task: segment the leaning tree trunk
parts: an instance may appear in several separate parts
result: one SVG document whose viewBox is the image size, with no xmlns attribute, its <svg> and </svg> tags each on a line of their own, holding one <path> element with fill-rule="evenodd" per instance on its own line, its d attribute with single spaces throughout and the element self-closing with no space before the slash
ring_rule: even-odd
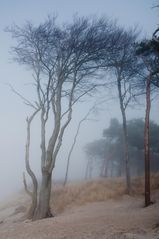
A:
<svg viewBox="0 0 159 239">
<path fill-rule="evenodd" d="M 151 105 L 150 98 L 150 94 L 151 86 L 150 88 L 151 82 L 151 73 L 147 79 L 146 86 L 146 108 L 145 121 L 144 138 L 144 151 L 145 169 L 145 206 L 149 206 L 151 204 L 150 193 L 150 153 L 149 136 L 149 125 L 150 111 Z"/>
<path fill-rule="evenodd" d="M 67 160 L 67 165 L 66 170 L 65 177 L 63 185 L 65 186 L 68 180 L 68 174 L 70 162 L 71 156 L 76 143 L 77 139 L 80 129 L 81 125 L 84 120 L 86 120 L 86 117 L 84 117 L 79 123 L 77 129 L 73 142 L 73 143 L 70 149 Z"/>
<path fill-rule="evenodd" d="M 76 133 L 74 138 L 73 143 L 70 149 L 67 160 L 67 163 L 65 176 L 64 183 L 63 185 L 65 186 L 68 180 L 68 175 L 70 162 L 71 156 L 75 146 L 77 140 L 77 136 L 78 137 L 81 126 L 84 121 L 88 119 L 87 118 L 91 112 L 95 107 L 95 104 L 93 107 L 89 109 L 88 113 L 85 115 L 83 119 L 81 119 L 78 125 Z M 87 173 L 87 168 L 86 171 Z"/>
<path fill-rule="evenodd" d="M 127 126 L 126 115 L 124 105 L 122 93 L 121 86 L 121 80 L 119 76 L 117 80 L 118 87 L 119 99 L 120 103 L 120 107 L 122 115 L 123 127 L 123 146 L 124 154 L 125 166 L 126 182 L 126 191 L 129 195 L 131 191 L 131 187 L 130 170 L 129 160 L 128 143 L 128 137 Z"/>
<path fill-rule="evenodd" d="M 37 206 L 37 186 L 38 188 L 37 182 L 34 181 L 33 186 L 33 190 L 32 192 L 28 190 L 27 184 L 26 181 L 25 175 L 23 172 L 23 181 L 26 193 L 31 197 L 31 204 L 27 212 L 27 219 L 33 219 Z"/>
<path fill-rule="evenodd" d="M 28 189 L 25 176 L 25 173 L 23 173 L 23 181 L 25 190 L 27 193 L 31 198 L 31 204 L 29 209 L 27 213 L 27 217 L 28 219 L 32 219 L 35 213 L 37 206 L 37 198 L 38 184 L 37 179 L 35 175 L 30 166 L 29 158 L 30 148 L 30 130 L 32 121 L 37 113 L 38 113 L 40 109 L 37 109 L 32 115 L 31 117 L 27 118 L 27 136 L 26 145 L 25 158 L 25 162 L 26 170 L 28 174 L 31 178 L 33 187 L 33 190 L 31 191 Z"/>
</svg>

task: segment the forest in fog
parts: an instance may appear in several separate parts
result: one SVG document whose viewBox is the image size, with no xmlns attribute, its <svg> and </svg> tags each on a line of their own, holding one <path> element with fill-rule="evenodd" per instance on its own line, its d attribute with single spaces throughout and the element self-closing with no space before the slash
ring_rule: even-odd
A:
<svg viewBox="0 0 159 239">
<path fill-rule="evenodd" d="M 85 13 L 81 11 L 75 14 L 72 0 L 70 15 L 66 17 L 53 13 L 48 13 L 48 8 L 52 3 L 45 4 L 40 1 L 38 6 L 29 3 L 22 6 L 18 4 L 9 8 L 15 17 L 15 6 L 20 10 L 16 17 L 5 22 L 5 26 L 2 35 L 2 51 L 5 57 L 0 60 L 3 80 L 2 91 L 3 104 L 2 108 L 1 137 L 2 144 L 0 150 L 2 165 L 2 180 L 1 185 L 5 185 L 4 192 L 9 192 L 13 181 L 20 180 L 21 186 L 17 199 L 10 195 L 12 201 L 0 206 L 0 238 L 6 238 L 6 233 L 13 238 L 17 238 L 17 232 L 25 238 L 39 238 L 39 231 L 46 238 L 51 239 L 53 230 L 58 232 L 54 239 L 71 238 L 91 238 L 128 239 L 133 238 L 137 239 L 148 238 L 157 239 L 157 235 L 159 226 L 158 222 L 159 138 L 158 104 L 159 100 L 159 28 L 153 17 L 153 22 L 147 20 L 148 10 L 157 15 L 159 11 L 159 6 L 157 1 L 147 8 L 143 0 L 142 3 L 129 3 L 123 0 L 124 5 L 117 4 L 117 8 L 108 0 L 104 3 L 99 4 L 99 12 L 90 15 L 90 4 Z M 110 10 L 100 11 L 103 7 L 114 10 L 114 14 L 108 14 Z M 35 14 L 26 7 L 38 8 Z M 134 20 L 137 16 L 140 20 L 137 25 Z M 145 30 L 140 24 L 143 17 Z M 66 230 L 67 219 L 70 227 Z M 67 12 L 64 7 L 60 11 Z M 94 1 L 92 8 L 97 6 Z M 40 16 L 45 8 L 45 14 Z M 2 17 L 6 19 L 5 13 Z M 131 23 L 131 13 L 133 18 Z"/>
<path fill-rule="evenodd" d="M 123 149 L 122 144 L 123 140 L 122 137 L 122 126 L 116 118 L 111 119 L 109 127 L 103 130 L 103 134 L 101 139 L 88 143 L 85 147 L 85 151 L 87 160 L 87 165 L 86 178 L 92 178 L 93 170 L 98 169 L 98 175 L 101 177 L 121 177 L 124 173 Z M 139 118 L 140 119 L 134 119 L 127 121 L 128 133 L 128 138 L 130 161 L 130 167 L 132 176 L 140 176 L 144 174 L 144 120 Z M 151 121 L 150 124 L 150 147 L 151 169 L 152 172 L 159 172 L 159 163 L 158 159 L 159 155 L 158 146 L 159 138 L 159 126 L 155 123 Z"/>
<path fill-rule="evenodd" d="M 58 24 L 56 17 L 48 17 L 46 21 L 37 26 L 28 21 L 23 27 L 14 25 L 6 30 L 12 34 L 12 38 L 16 40 L 16 44 L 12 48 L 14 60 L 21 64 L 26 65 L 32 72 L 32 82 L 35 92 L 35 100 L 30 101 L 18 92 L 11 86 L 12 91 L 20 97 L 28 106 L 32 108 L 32 113 L 26 118 L 27 128 L 27 133 L 25 157 L 25 162 L 26 170 L 32 181 L 32 191 L 28 190 L 25 173 L 23 175 L 23 180 L 26 191 L 31 197 L 32 201 L 28 216 L 36 219 L 48 217 L 52 215 L 49 204 L 52 185 L 52 173 L 55 167 L 56 159 L 62 145 L 64 134 L 72 119 L 74 108 L 86 96 L 94 97 L 99 93 L 102 88 L 106 92 L 108 88 L 116 87 L 122 119 L 121 125 L 117 119 L 112 119 L 109 128 L 103 131 L 104 140 L 96 141 L 87 145 L 85 150 L 88 157 L 86 176 L 91 174 L 93 163 L 92 158 L 102 158 L 100 165 L 101 169 L 100 176 L 114 175 L 119 176 L 125 175 L 127 193 L 131 194 L 131 174 L 139 175 L 145 171 L 145 206 L 151 205 L 150 192 L 150 158 L 153 154 L 153 168 L 157 168 L 157 156 L 158 138 L 156 138 L 158 130 L 158 126 L 150 120 L 151 101 L 152 97 L 158 93 L 158 83 L 159 47 L 158 28 L 153 34 L 152 38 L 148 39 L 142 39 L 137 28 L 130 28 L 127 30 L 120 26 L 116 21 L 103 17 L 74 17 L 71 23 L 66 23 L 63 25 Z M 39 190 L 38 180 L 30 164 L 31 125 L 38 113 L 40 116 L 40 124 L 41 172 L 42 176 Z M 146 105 L 144 120 L 132 120 L 127 122 L 127 108 L 131 105 L 137 103 L 139 97 L 145 97 Z M 47 126 L 51 116 L 52 120 L 52 129 L 46 137 Z M 68 157 L 66 173 L 64 185 L 66 184 L 70 158 Z M 88 113 L 83 120 L 87 120 Z M 151 126 L 151 137 L 150 134 L 150 124 Z M 144 161 L 145 170 L 143 166 Z"/>
</svg>

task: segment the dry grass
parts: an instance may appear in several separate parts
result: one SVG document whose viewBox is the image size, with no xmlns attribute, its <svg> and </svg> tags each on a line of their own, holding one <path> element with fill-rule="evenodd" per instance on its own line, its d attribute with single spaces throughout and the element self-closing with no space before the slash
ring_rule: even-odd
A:
<svg viewBox="0 0 159 239">
<path fill-rule="evenodd" d="M 60 184 L 56 184 L 54 185 L 51 199 L 51 206 L 55 211 L 55 213 L 59 213 L 63 211 L 68 207 L 72 207 L 78 205 L 82 205 L 90 202 L 94 202 L 105 201 L 109 199 L 118 199 L 125 194 L 125 183 L 123 178 L 119 178 L 121 179 L 103 179 L 90 181 L 86 182 L 76 183 L 71 183 L 64 187 Z M 144 177 L 137 177 L 139 178 L 134 178 L 132 183 L 133 193 L 132 195 L 142 195 L 144 192 Z M 153 174 L 151 177 L 151 191 L 159 189 L 159 174 Z"/>
<path fill-rule="evenodd" d="M 58 212 L 62 212 L 65 208 L 69 206 L 82 205 L 89 202 L 105 201 L 105 200 L 113 198 L 117 198 L 122 195 L 123 195 L 124 191 L 124 185 L 121 180 L 108 180 L 101 179 L 103 180 L 98 180 L 90 181 L 86 182 L 76 183 L 75 184 L 71 183 L 65 187 L 61 185 L 57 185 L 53 188 L 51 204 L 55 211 Z"/>
<path fill-rule="evenodd" d="M 51 207 L 56 215 L 57 214 L 61 213 L 66 209 L 71 207 L 83 205 L 87 203 L 94 202 L 106 201 L 109 199 L 117 200 L 121 198 L 125 193 L 125 178 L 114 178 L 108 179 L 109 178 L 105 179 L 93 180 L 85 182 L 69 183 L 67 186 L 63 187 L 62 183 L 54 183 L 51 198 Z M 18 196 L 18 197 L 11 201 L 11 200 L 3 206 L 1 204 L 1 210 L 8 208 L 8 206 L 16 208 L 14 214 L 21 213 L 25 212 L 25 208 L 29 208 L 30 200 L 23 191 Z M 132 180 L 132 196 L 139 195 L 144 195 L 144 177 L 137 177 Z M 151 174 L 151 191 L 159 190 L 159 173 L 157 174 Z"/>
<path fill-rule="evenodd" d="M 142 176 L 140 177 L 134 178 L 133 181 L 133 193 L 139 195 L 143 195 L 144 193 L 144 177 Z M 159 173 L 155 173 L 157 174 L 151 174 L 151 181 L 150 179 L 151 185 L 151 190 L 154 191 L 159 189 Z"/>
</svg>

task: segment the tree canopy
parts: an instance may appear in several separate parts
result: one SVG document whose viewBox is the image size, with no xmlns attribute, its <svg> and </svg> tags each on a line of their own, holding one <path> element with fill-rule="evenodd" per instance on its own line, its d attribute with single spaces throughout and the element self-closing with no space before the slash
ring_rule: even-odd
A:
<svg viewBox="0 0 159 239">
<path fill-rule="evenodd" d="M 121 170 L 123 175 L 123 158 L 122 139 L 123 141 L 122 133 L 123 135 L 122 128 L 122 124 L 115 118 L 111 119 L 109 127 L 103 130 L 103 138 L 89 143 L 85 147 L 85 152 L 87 156 L 92 158 L 98 167 L 105 164 L 105 166 L 109 162 L 109 166 L 107 170 L 109 172 L 104 176 L 110 175 L 112 161 L 116 168 L 117 166 L 115 175 L 120 175 L 117 173 Z M 130 160 L 131 170 L 134 174 L 139 173 L 141 174 L 144 170 L 143 160 L 144 142 L 144 119 L 133 119 L 128 121 L 128 140 L 130 155 Z M 150 147 L 152 154 L 151 153 L 152 169 L 154 170 L 159 168 L 159 163 L 158 159 L 159 153 L 159 125 L 158 125 L 152 121 L 150 123 Z"/>
</svg>

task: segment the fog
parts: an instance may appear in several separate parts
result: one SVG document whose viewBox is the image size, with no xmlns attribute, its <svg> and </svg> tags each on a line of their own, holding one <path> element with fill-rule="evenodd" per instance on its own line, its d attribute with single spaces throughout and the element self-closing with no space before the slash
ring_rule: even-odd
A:
<svg viewBox="0 0 159 239">
<path fill-rule="evenodd" d="M 73 15 L 77 13 L 80 16 L 87 16 L 97 14 L 97 16 L 104 15 L 118 20 L 120 24 L 126 27 L 138 24 L 142 30 L 142 35 L 151 36 L 153 32 L 156 28 L 158 23 L 158 12 L 152 8 L 153 1 L 149 0 L 119 0 L 83 0 L 79 1 L 75 0 L 70 0 L 66 1 L 62 0 L 30 1 L 32 0 L 24 1 L 17 0 L 11 1 L 7 0 L 0 3 L 0 44 L 1 48 L 0 67 L 1 71 L 0 78 L 0 108 L 1 112 L 0 125 L 0 186 L 0 199 L 4 198 L 23 187 L 22 177 L 22 173 L 25 169 L 24 164 L 26 133 L 26 117 L 30 114 L 31 110 L 23 102 L 19 97 L 12 92 L 8 84 L 12 84 L 14 88 L 28 99 L 34 99 L 34 92 L 33 88 L 30 84 L 32 80 L 31 72 L 23 67 L 18 65 L 11 60 L 10 49 L 14 42 L 11 38 L 9 34 L 4 31 L 5 27 L 10 26 L 14 23 L 18 25 L 24 24 L 26 20 L 30 20 L 34 23 L 38 23 L 46 19 L 47 15 L 52 13 L 57 14 L 60 22 L 70 21 Z M 115 117 L 121 120 L 121 115 L 118 100 L 114 99 L 106 102 L 100 105 L 99 113 L 91 115 L 92 121 L 85 121 L 82 125 L 78 136 L 77 143 L 72 154 L 69 172 L 69 180 L 76 180 L 84 178 L 86 164 L 85 155 L 83 149 L 85 144 L 96 139 L 101 138 L 103 129 L 107 127 L 111 118 Z M 71 146 L 79 122 L 85 115 L 96 100 L 93 97 L 79 103 L 74 107 L 73 118 L 67 130 L 63 140 L 63 144 L 57 159 L 55 169 L 53 173 L 54 180 L 62 180 L 64 177 L 68 152 Z M 38 177 L 40 177 L 40 134 L 38 126 L 38 116 L 32 126 L 31 151 L 31 164 Z M 141 107 L 129 108 L 127 112 L 128 119 L 140 117 L 144 117 L 145 107 L 143 101 Z M 156 111 L 156 100 L 152 106 L 151 118 L 155 121 L 159 118 L 159 112 Z M 107 100 L 112 97 L 106 93 L 105 96 Z M 49 127 L 51 128 L 51 122 Z"/>
</svg>

